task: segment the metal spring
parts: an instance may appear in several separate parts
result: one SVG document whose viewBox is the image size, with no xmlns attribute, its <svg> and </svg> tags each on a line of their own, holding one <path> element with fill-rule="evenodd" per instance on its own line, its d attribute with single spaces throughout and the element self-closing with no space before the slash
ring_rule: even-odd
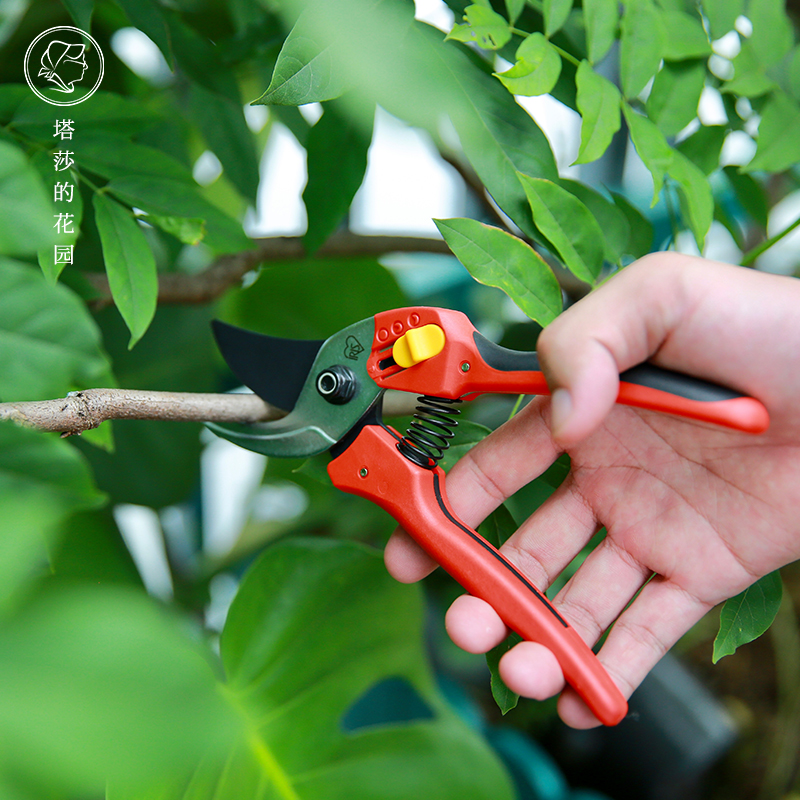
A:
<svg viewBox="0 0 800 800">
<path fill-rule="evenodd" d="M 461 410 L 453 406 L 462 402 L 460 399 L 449 399 L 425 395 L 418 397 L 419 403 L 414 418 L 406 432 L 397 445 L 398 450 L 409 460 L 425 469 L 431 469 L 437 465 L 450 445 L 450 440 L 456 435 L 454 430 L 458 425 L 458 421 L 453 418 L 460 414 Z"/>
</svg>

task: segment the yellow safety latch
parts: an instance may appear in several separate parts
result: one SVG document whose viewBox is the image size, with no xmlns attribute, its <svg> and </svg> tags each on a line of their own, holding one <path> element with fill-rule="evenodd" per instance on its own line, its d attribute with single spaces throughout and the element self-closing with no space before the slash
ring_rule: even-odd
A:
<svg viewBox="0 0 800 800">
<path fill-rule="evenodd" d="M 398 365 L 404 368 L 408 368 L 422 361 L 429 359 L 441 352 L 445 344 L 445 337 L 444 332 L 438 325 L 428 324 L 421 327 L 410 329 L 396 341 L 393 347 L 393 358 Z"/>
</svg>

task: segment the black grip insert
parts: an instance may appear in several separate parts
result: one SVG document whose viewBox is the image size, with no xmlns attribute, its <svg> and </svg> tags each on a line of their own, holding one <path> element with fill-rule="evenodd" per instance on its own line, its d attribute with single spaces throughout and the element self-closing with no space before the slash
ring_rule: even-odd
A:
<svg viewBox="0 0 800 800">
<path fill-rule="evenodd" d="M 474 332 L 473 336 L 475 344 L 482 359 L 487 365 L 496 370 L 504 372 L 523 371 L 541 372 L 541 369 L 537 353 L 533 351 L 526 352 L 507 349 L 487 339 L 478 332 Z"/>
<path fill-rule="evenodd" d="M 642 363 L 620 374 L 620 381 L 626 382 L 661 391 L 695 401 L 708 402 L 722 401 L 742 397 L 742 394 L 723 386 L 681 373 L 666 369 L 647 363 Z"/>
</svg>

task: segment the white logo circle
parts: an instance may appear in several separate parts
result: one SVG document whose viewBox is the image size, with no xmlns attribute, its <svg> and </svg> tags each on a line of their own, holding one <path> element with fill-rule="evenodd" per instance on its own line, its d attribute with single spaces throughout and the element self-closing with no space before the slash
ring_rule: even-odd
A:
<svg viewBox="0 0 800 800">
<path fill-rule="evenodd" d="M 58 106 L 69 106 L 78 104 L 89 98 L 99 87 L 104 74 L 104 58 L 98 43 L 91 35 L 80 29 L 72 26 L 55 26 L 41 33 L 29 45 L 24 58 L 24 70 L 26 81 L 33 92 L 41 99 L 50 104 Z M 91 88 L 78 87 L 88 76 L 88 81 L 97 76 Z M 33 76 L 30 68 L 33 64 Z"/>
</svg>

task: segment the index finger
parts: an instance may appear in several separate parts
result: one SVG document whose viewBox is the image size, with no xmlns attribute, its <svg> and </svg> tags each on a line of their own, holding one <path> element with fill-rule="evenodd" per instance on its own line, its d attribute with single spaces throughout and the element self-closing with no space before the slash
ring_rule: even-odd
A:
<svg viewBox="0 0 800 800">
<path fill-rule="evenodd" d="M 515 416 L 475 446 L 453 466 L 447 476 L 445 490 L 451 506 L 461 520 L 475 529 L 485 518 L 508 498 L 547 469 L 563 451 L 554 442 L 550 433 L 549 414 L 549 398 L 537 397 Z M 437 566 L 413 541 L 402 529 L 398 528 L 389 540 L 384 554 L 387 570 L 398 580 L 407 583 L 422 579 Z"/>
</svg>

